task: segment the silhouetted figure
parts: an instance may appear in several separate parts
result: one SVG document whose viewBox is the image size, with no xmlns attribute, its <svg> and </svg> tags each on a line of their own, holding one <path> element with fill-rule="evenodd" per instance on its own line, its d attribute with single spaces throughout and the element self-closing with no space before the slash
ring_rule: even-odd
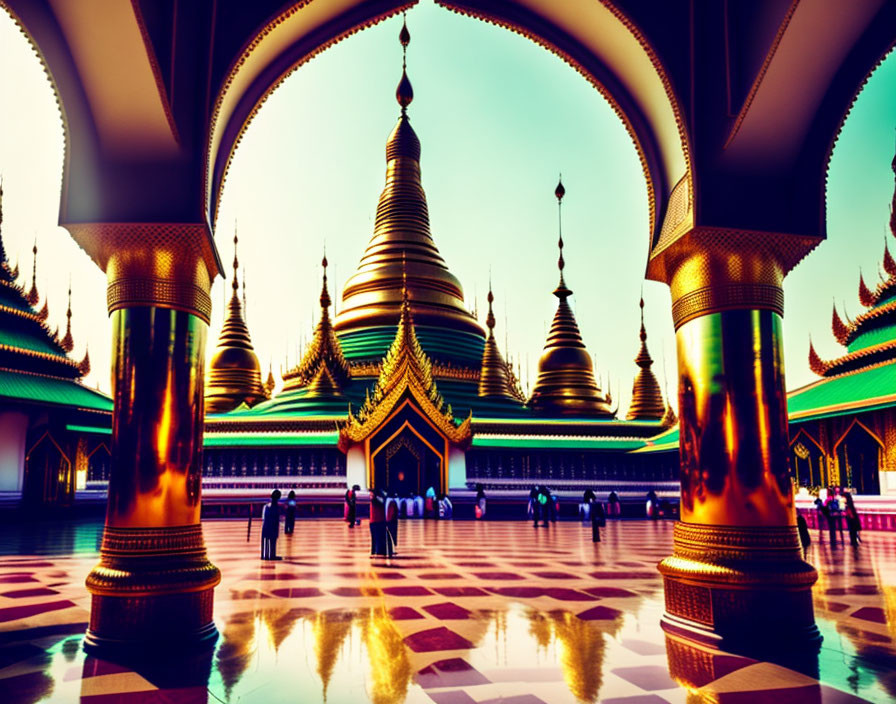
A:
<svg viewBox="0 0 896 704">
<path fill-rule="evenodd" d="M 811 543 L 811 539 L 807 522 L 804 516 L 797 514 L 797 526 L 801 545 L 805 554 L 805 552 Z"/>
<path fill-rule="evenodd" d="M 549 498 L 549 518 L 552 523 L 557 521 L 558 516 L 559 512 L 559 499 L 556 494 L 547 489 L 547 491 Z"/>
<path fill-rule="evenodd" d="M 348 524 L 348 528 L 353 528 L 356 522 L 357 508 L 357 492 L 360 488 L 357 484 L 354 485 L 345 492 L 344 505 L 344 519 Z"/>
<path fill-rule="evenodd" d="M 592 541 L 596 543 L 601 541 L 600 532 L 600 528 L 605 526 L 606 522 L 606 515 L 602 504 L 595 500 L 591 505 L 591 515 L 592 537 Z"/>
<path fill-rule="evenodd" d="M 844 514 L 844 500 L 839 486 L 832 486 L 829 491 L 827 501 L 830 513 L 831 519 L 839 533 L 841 542 L 844 542 L 843 527 L 843 522 L 841 519 Z"/>
<path fill-rule="evenodd" d="M 370 499 L 370 514 L 369 523 L 371 538 L 371 556 L 387 556 L 387 544 L 385 506 L 383 499 L 379 492 L 371 489 L 369 493 Z"/>
<path fill-rule="evenodd" d="M 617 494 L 614 489 L 608 496 L 607 505 L 607 511 L 610 518 L 619 517 L 621 514 L 621 503 Z"/>
<path fill-rule="evenodd" d="M 589 487 L 584 491 L 583 496 L 583 503 L 588 504 L 593 503 L 596 499 L 596 495 L 593 490 Z"/>
<path fill-rule="evenodd" d="M 480 520 L 484 518 L 486 514 L 486 497 L 483 486 L 480 482 L 476 486 L 477 493 L 476 494 L 476 504 L 474 511 L 476 519 Z"/>
<path fill-rule="evenodd" d="M 538 523 L 538 513 L 539 509 L 538 498 L 540 490 L 538 485 L 534 485 L 531 489 L 529 495 L 529 502 L 527 512 L 528 517 L 533 519 L 536 527 Z"/>
<path fill-rule="evenodd" d="M 853 496 L 849 491 L 844 494 L 845 500 L 845 516 L 850 538 L 850 542 L 852 546 L 858 546 L 861 541 L 859 535 L 861 528 L 860 518 L 854 503 Z"/>
<path fill-rule="evenodd" d="M 537 527 L 538 517 L 542 520 L 545 527 L 549 526 L 549 515 L 550 509 L 548 505 L 551 499 L 548 489 L 542 486 L 539 491 L 537 499 L 538 509 L 538 515 L 535 522 Z"/>
<path fill-rule="evenodd" d="M 647 493 L 646 512 L 648 517 L 655 520 L 659 518 L 659 511 L 657 493 L 652 489 Z"/>
<path fill-rule="evenodd" d="M 297 504 L 295 491 L 291 490 L 288 494 L 285 511 L 284 530 L 284 535 L 292 535 L 294 531 Z"/>
<path fill-rule="evenodd" d="M 439 498 L 439 517 L 442 519 L 451 519 L 453 516 L 453 505 L 448 496 L 442 493 Z"/>
<path fill-rule="evenodd" d="M 280 512 L 279 501 L 282 493 L 276 489 L 271 493 L 271 501 L 264 506 L 262 514 L 262 538 L 261 559 L 266 560 L 274 560 L 283 559 L 276 556 L 276 544 L 279 533 Z"/>
<path fill-rule="evenodd" d="M 827 525 L 827 517 L 828 511 L 826 506 L 820 497 L 817 497 L 814 502 L 816 509 L 816 518 L 819 534 L 818 538 L 820 544 L 823 543 L 824 530 Z"/>
<path fill-rule="evenodd" d="M 436 495 L 434 487 L 430 486 L 425 492 L 424 505 L 424 517 L 429 518 L 436 518 Z"/>
<path fill-rule="evenodd" d="M 386 536 L 387 541 L 386 550 L 387 556 L 391 556 L 397 553 L 399 505 L 397 494 L 385 499 L 385 514 Z"/>
</svg>

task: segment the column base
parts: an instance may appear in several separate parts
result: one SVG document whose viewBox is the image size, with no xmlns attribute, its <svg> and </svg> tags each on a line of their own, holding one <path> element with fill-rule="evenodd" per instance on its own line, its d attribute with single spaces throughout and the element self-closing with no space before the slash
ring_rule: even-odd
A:
<svg viewBox="0 0 896 704">
<path fill-rule="evenodd" d="M 794 650 L 818 652 L 822 638 L 815 624 L 811 588 L 817 578 L 816 570 L 804 561 L 796 527 L 745 527 L 693 524 L 678 522 L 674 529 L 673 556 L 662 561 L 658 568 L 663 576 L 666 609 L 661 626 L 672 637 L 712 648 L 774 660 Z"/>
<path fill-rule="evenodd" d="M 175 651 L 211 649 L 218 635 L 213 619 L 213 592 L 220 579 L 220 571 L 208 561 L 200 527 L 196 525 L 164 528 L 121 528 L 105 527 L 100 562 L 87 577 L 86 585 L 92 596 L 89 626 L 84 642 L 85 649 L 94 654 L 116 659 L 157 656 Z"/>
</svg>

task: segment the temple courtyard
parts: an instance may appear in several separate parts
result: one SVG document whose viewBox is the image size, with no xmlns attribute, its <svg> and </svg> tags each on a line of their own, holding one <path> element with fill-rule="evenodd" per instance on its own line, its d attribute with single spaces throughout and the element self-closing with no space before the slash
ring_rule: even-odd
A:
<svg viewBox="0 0 896 704">
<path fill-rule="evenodd" d="M 215 593 L 215 620 L 221 635 L 211 655 L 159 665 L 148 661 L 128 667 L 87 656 L 81 646 L 90 602 L 83 580 L 97 561 L 102 525 L 98 522 L 4 526 L 0 534 L 0 701 L 112 703 L 163 702 L 434 702 L 441 704 L 604 702 L 633 704 L 843 702 L 891 702 L 896 694 L 896 533 L 866 532 L 860 549 L 818 543 L 816 530 L 807 558 L 820 572 L 814 591 L 815 611 L 824 639 L 814 676 L 739 655 L 711 655 L 667 640 L 660 627 L 664 591 L 655 563 L 672 552 L 672 522 L 611 522 L 599 544 L 592 544 L 590 530 L 572 521 L 534 529 L 529 522 L 401 521 L 397 559 L 370 559 L 367 524 L 352 530 L 336 520 L 298 521 L 296 533 L 277 542 L 282 562 L 259 561 L 259 523 L 220 520 L 202 523 L 210 557 L 224 575 Z"/>
</svg>

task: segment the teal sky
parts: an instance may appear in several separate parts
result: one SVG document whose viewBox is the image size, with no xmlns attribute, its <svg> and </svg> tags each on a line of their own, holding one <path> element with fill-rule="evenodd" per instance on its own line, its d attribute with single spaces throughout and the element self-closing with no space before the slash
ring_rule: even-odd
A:
<svg viewBox="0 0 896 704">
<path fill-rule="evenodd" d="M 563 216 L 567 281 L 583 337 L 624 412 L 628 404 L 638 343 L 638 298 L 643 284 L 650 351 L 662 386 L 664 358 L 670 380 L 676 365 L 668 288 L 643 279 L 648 243 L 648 207 L 645 182 L 633 143 L 609 105 L 584 78 L 548 51 L 504 29 L 465 18 L 424 2 L 409 13 L 408 71 L 416 96 L 408 111 L 422 144 L 421 164 L 434 238 L 448 265 L 464 286 L 467 302 L 483 319 L 490 271 L 496 297 L 497 333 L 532 382 L 555 304 L 557 215 L 553 190 L 560 171 L 567 189 Z M 248 130 L 236 154 L 224 192 L 216 237 L 223 261 L 231 262 L 233 223 L 239 221 L 241 263 L 248 278 L 248 323 L 263 369 L 293 364 L 317 317 L 321 252 L 326 242 L 332 294 L 338 305 L 342 284 L 354 270 L 369 239 L 385 172 L 384 145 L 399 113 L 393 93 L 401 72 L 400 19 L 393 19 L 349 38 L 302 67 L 272 95 Z M 105 277 L 56 223 L 62 160 L 61 123 L 53 95 L 36 57 L 9 18 L 0 12 L 0 94 L 10 97 L 0 115 L 0 171 L 4 178 L 4 239 L 11 259 L 18 257 L 30 285 L 31 245 L 36 234 L 40 249 L 38 285 L 50 297 L 51 323 L 64 325 L 66 287 L 72 275 L 76 358 L 89 340 L 94 370 L 87 382 L 108 390 L 110 331 L 105 310 Z M 891 167 L 896 123 L 896 60 L 891 56 L 872 76 L 849 117 L 835 149 L 828 180 L 828 239 L 786 279 L 785 353 L 789 389 L 815 379 L 805 362 L 809 333 L 824 358 L 839 354 L 830 331 L 830 301 L 845 302 L 850 315 L 858 314 L 857 285 L 860 268 L 870 284 L 876 280 L 893 188 Z M 214 310 L 208 353 L 213 353 L 229 283 L 218 280 L 213 291 Z"/>
</svg>

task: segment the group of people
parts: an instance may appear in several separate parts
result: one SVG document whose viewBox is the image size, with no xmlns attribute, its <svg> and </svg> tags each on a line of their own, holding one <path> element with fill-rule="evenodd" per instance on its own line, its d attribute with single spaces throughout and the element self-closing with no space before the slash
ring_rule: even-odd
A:
<svg viewBox="0 0 896 704">
<path fill-rule="evenodd" d="M 276 545 L 279 535 L 281 508 L 279 501 L 282 495 L 277 488 L 271 493 L 271 501 L 262 508 L 262 531 L 261 560 L 280 560 L 283 558 L 276 555 Z M 293 534 L 295 522 L 297 504 L 295 491 L 291 490 L 287 496 L 285 508 L 282 512 L 284 516 L 284 534 L 289 535 Z M 250 526 L 251 524 L 251 512 L 250 514 Z"/>
<path fill-rule="evenodd" d="M 559 500 L 557 496 L 552 493 L 548 487 L 541 485 L 535 485 L 530 489 L 527 513 L 529 518 L 533 520 L 534 527 L 538 527 L 539 521 L 543 521 L 543 524 L 546 528 L 550 522 L 556 522 L 559 510 Z"/>
<path fill-rule="evenodd" d="M 839 486 L 834 486 L 820 492 L 814 503 L 817 511 L 817 523 L 819 530 L 819 543 L 823 542 L 825 527 L 829 534 L 829 540 L 832 547 L 837 545 L 837 533 L 840 532 L 840 540 L 843 541 L 843 527 L 844 521 L 849 534 L 851 546 L 858 546 L 861 541 L 859 534 L 861 530 L 861 522 L 851 492 L 843 491 Z M 798 516 L 797 521 L 801 543 L 805 549 L 811 542 L 807 521 L 803 516 Z"/>
</svg>

